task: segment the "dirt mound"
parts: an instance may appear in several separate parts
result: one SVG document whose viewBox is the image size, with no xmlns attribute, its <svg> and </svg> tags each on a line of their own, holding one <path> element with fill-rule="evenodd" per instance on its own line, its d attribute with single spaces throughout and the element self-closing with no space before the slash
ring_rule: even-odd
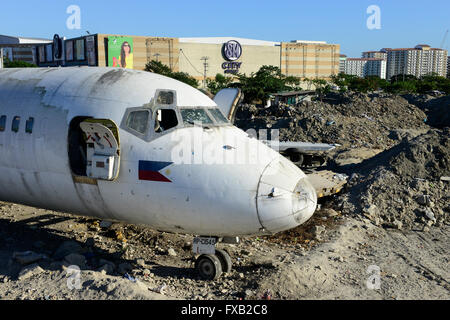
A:
<svg viewBox="0 0 450 320">
<path fill-rule="evenodd" d="M 413 229 L 414 228 L 425 229 L 433 224 L 438 226 L 443 223 L 450 223 L 450 183 L 441 181 L 441 177 L 450 175 L 450 130 L 432 130 L 411 140 L 405 139 L 398 145 L 352 168 L 353 174 L 349 183 L 349 192 L 339 197 L 338 206 L 345 214 L 361 214 L 376 224 L 388 227 Z"/>
<path fill-rule="evenodd" d="M 432 96 L 426 95 L 410 95 L 405 97 L 407 100 L 421 108 L 426 114 L 428 118 L 427 123 L 431 126 L 438 128 L 450 127 L 450 95 L 438 97 L 437 98 Z"/>
<path fill-rule="evenodd" d="M 377 93 L 372 94 L 352 93 L 339 94 L 335 93 L 327 95 L 322 101 L 305 101 L 293 106 L 283 105 L 266 108 L 249 105 L 242 105 L 238 110 L 236 116 L 236 125 L 245 130 L 252 128 L 259 130 L 267 128 L 280 129 L 280 141 L 304 141 L 330 143 L 337 143 L 347 147 L 361 147 L 387 149 L 399 142 L 410 129 L 416 130 L 430 128 L 425 122 L 427 117 L 424 112 L 401 96 Z"/>
</svg>

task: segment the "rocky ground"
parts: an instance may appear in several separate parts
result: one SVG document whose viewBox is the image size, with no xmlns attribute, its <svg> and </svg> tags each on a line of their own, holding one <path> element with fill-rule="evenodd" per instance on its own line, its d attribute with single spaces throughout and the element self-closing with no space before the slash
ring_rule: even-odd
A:
<svg viewBox="0 0 450 320">
<path fill-rule="evenodd" d="M 239 245 L 220 245 L 233 256 L 234 270 L 216 281 L 201 281 L 192 268 L 194 260 L 191 253 L 192 236 L 161 233 L 146 227 L 98 220 L 7 203 L 0 203 L 0 299 L 324 299 L 450 299 L 449 251 L 450 247 L 450 183 L 446 177 L 450 176 L 450 132 L 447 125 L 436 122 L 436 110 L 448 110 L 448 105 L 440 105 L 439 101 L 449 101 L 446 97 L 345 94 L 328 96 L 323 102 L 319 101 L 268 109 L 244 106 L 237 112 L 241 127 L 282 127 L 281 136 L 291 140 L 316 141 L 342 144 L 330 156 L 329 167 L 350 177 L 348 186 L 341 194 L 321 200 L 320 208 L 308 222 L 298 228 L 269 237 L 244 238 Z M 253 119 L 250 124 L 241 120 L 245 117 Z M 72 268 L 75 264 L 81 271 Z"/>
<path fill-rule="evenodd" d="M 330 94 L 321 100 L 305 101 L 296 106 L 285 105 L 263 108 L 252 105 L 244 105 L 236 111 L 236 125 L 245 130 L 250 128 L 263 129 L 268 128 L 280 130 L 280 141 L 304 141 L 330 143 L 337 143 L 346 148 L 358 148 L 363 147 L 373 149 L 387 149 L 398 143 L 405 135 L 415 135 L 428 129 L 427 116 L 423 110 L 415 105 L 410 103 L 404 97 L 382 93 L 365 94 L 359 93 L 347 93 L 343 94 Z"/>
<path fill-rule="evenodd" d="M 213 282 L 200 280 L 192 268 L 193 260 L 190 251 L 191 237 L 157 232 L 142 226 L 109 223 L 12 204 L 2 203 L 0 221 L 1 246 L 0 255 L 0 299 L 31 299 L 36 300 L 75 299 L 228 299 L 232 300 L 247 299 L 450 299 L 448 259 L 450 230 L 447 223 L 439 227 L 431 226 L 427 232 L 387 229 L 374 225 L 370 220 L 363 217 L 344 216 L 331 208 L 323 208 L 304 226 L 273 237 L 244 239 L 239 245 L 222 245 L 230 252 L 234 262 L 234 271 Z M 378 271 L 380 277 L 379 288 L 366 284 Z M 71 268 L 72 264 L 80 267 L 79 279 Z"/>
</svg>

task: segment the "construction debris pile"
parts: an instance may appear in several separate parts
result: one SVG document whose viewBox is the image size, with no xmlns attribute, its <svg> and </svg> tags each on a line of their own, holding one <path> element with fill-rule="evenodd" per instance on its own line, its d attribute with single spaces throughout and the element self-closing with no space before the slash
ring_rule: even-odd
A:
<svg viewBox="0 0 450 320">
<path fill-rule="evenodd" d="M 404 228 L 427 231 L 431 225 L 439 226 L 443 223 L 450 224 L 450 184 L 445 177 L 450 176 L 450 130 L 447 128 L 442 131 L 438 130 L 432 130 L 411 140 L 405 139 L 399 144 L 356 166 L 349 182 L 349 192 L 340 196 L 337 201 L 337 206 L 343 213 L 361 215 L 378 225 L 400 229 Z"/>
<path fill-rule="evenodd" d="M 289 105 L 272 106 L 267 108 L 250 105 L 242 105 L 236 115 L 236 124 L 245 130 L 251 128 L 261 129 L 265 128 L 280 129 L 280 141 L 301 141 L 335 143 L 342 145 L 337 152 L 330 155 L 334 171 L 345 173 L 350 177 L 346 192 L 338 196 L 334 201 L 334 210 L 343 214 L 355 215 L 369 220 L 376 225 L 388 228 L 423 230 L 427 231 L 430 227 L 450 223 L 450 184 L 445 177 L 450 176 L 450 96 L 412 95 L 401 96 L 384 93 L 367 94 L 350 92 L 345 94 L 332 93 L 319 100 L 305 99 L 295 106 Z M 340 157 L 357 157 L 361 161 L 343 161 Z"/>
<path fill-rule="evenodd" d="M 404 97 L 383 93 L 364 94 L 360 93 L 330 93 L 320 101 L 308 101 L 311 99 L 305 99 L 295 106 L 289 105 L 272 106 L 267 108 L 250 105 L 243 105 L 236 111 L 236 125 L 245 130 L 252 128 L 257 129 L 280 129 L 280 141 L 302 141 L 332 143 L 337 143 L 345 147 L 361 147 L 381 149 L 386 149 L 398 143 L 405 135 L 404 129 L 428 129 L 427 116 L 419 107 L 409 103 Z"/>
<path fill-rule="evenodd" d="M 439 128 L 450 127 L 450 96 L 444 96 L 436 97 L 429 95 L 405 95 L 405 97 L 410 103 L 415 105 L 424 111 L 428 115 L 427 123 L 431 126 Z"/>
</svg>

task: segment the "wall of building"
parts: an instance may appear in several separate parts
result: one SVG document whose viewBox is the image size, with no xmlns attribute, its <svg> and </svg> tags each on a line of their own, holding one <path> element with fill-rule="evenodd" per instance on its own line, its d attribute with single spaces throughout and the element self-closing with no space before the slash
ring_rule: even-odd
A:
<svg viewBox="0 0 450 320">
<path fill-rule="evenodd" d="M 354 75 L 360 77 L 377 76 L 382 79 L 386 79 L 386 60 L 377 58 L 348 58 L 345 62 L 345 73 L 350 75 Z"/>
<path fill-rule="evenodd" d="M 340 55 L 339 62 L 339 73 L 345 73 L 345 65 L 347 58 L 348 57 L 344 55 Z"/>
<path fill-rule="evenodd" d="M 178 64 L 180 71 L 189 73 L 192 76 L 201 81 L 204 77 L 204 61 L 200 58 L 208 57 L 208 66 L 206 74 L 208 78 L 213 78 L 218 74 L 226 75 L 222 66 L 223 64 L 229 62 L 222 56 L 222 50 L 223 44 L 216 44 L 194 43 L 182 42 L 180 45 L 180 56 Z M 241 63 L 238 72 L 244 74 L 249 75 L 254 72 L 256 72 L 264 65 L 271 65 L 280 67 L 280 46 L 274 46 L 241 45 L 242 49 L 242 54 L 240 58 L 232 62 Z"/>
<path fill-rule="evenodd" d="M 249 75 L 257 71 L 264 65 L 270 65 L 279 67 L 283 74 L 304 78 L 322 78 L 329 79 L 331 75 L 339 73 L 339 45 L 320 43 L 284 43 L 271 45 L 266 43 L 249 40 L 252 44 L 241 43 L 242 51 L 241 58 L 232 62 L 241 63 L 236 71 Z M 208 57 L 206 77 L 213 78 L 218 74 L 227 75 L 222 64 L 227 63 L 222 53 L 223 42 L 212 40 L 211 43 L 185 40 L 180 42 L 178 38 L 166 38 L 135 36 L 128 36 L 133 38 L 134 52 L 134 68 L 143 70 L 147 62 L 151 60 L 157 60 L 171 67 L 173 71 L 185 72 L 199 80 L 203 80 L 205 70 L 203 57 Z M 98 66 L 107 66 L 107 37 L 116 35 L 98 34 Z"/>
<path fill-rule="evenodd" d="M 34 64 L 36 63 L 35 57 L 36 59 L 36 57 L 33 51 L 34 49 L 32 45 L 9 45 L 3 44 L 5 45 L 0 45 L 0 46 L 3 50 L 4 56 L 5 57 L 12 61 L 22 61 Z"/>
<path fill-rule="evenodd" d="M 234 72 L 249 75 L 258 71 L 262 66 L 267 65 L 279 67 L 282 73 L 288 76 L 313 79 L 317 78 L 330 79 L 331 75 L 339 74 L 339 52 L 340 46 L 323 42 L 299 41 L 285 43 L 226 37 L 222 38 L 171 38 L 106 34 L 95 34 L 72 39 L 66 39 L 63 46 L 68 53 L 63 55 L 66 60 L 57 62 L 47 59 L 47 50 L 42 51 L 42 45 L 36 46 L 39 66 L 43 67 L 60 65 L 64 66 L 85 65 L 104 67 L 108 65 L 108 37 L 123 37 L 132 38 L 133 68 L 141 71 L 150 60 L 157 60 L 170 67 L 173 72 L 185 72 L 199 80 L 203 80 L 205 70 L 203 57 L 207 57 L 207 63 L 206 78 L 213 78 L 218 74 L 226 75 Z M 230 40 L 234 40 L 240 43 L 242 50 L 241 56 L 237 60 L 230 62 L 223 55 L 223 45 Z M 68 43 L 72 49 L 66 50 Z M 40 56 L 46 56 L 42 62 Z M 95 49 L 92 53 L 92 43 Z M 66 57 L 73 56 L 72 60 Z M 230 64 L 234 67 L 229 70 Z M 84 55 L 78 55 L 84 51 Z M 40 50 L 43 54 L 39 54 Z"/>
<path fill-rule="evenodd" d="M 383 59 L 387 59 L 387 54 L 386 52 L 378 51 L 367 51 L 362 53 L 362 58 L 372 58 Z"/>
<path fill-rule="evenodd" d="M 450 78 L 450 56 L 448 56 L 447 59 L 447 78 Z"/>
<path fill-rule="evenodd" d="M 281 43 L 281 72 L 288 76 L 293 76 L 303 78 L 316 78 L 329 79 L 331 76 L 339 73 L 339 68 L 340 46 L 335 44 L 311 43 Z"/>
<path fill-rule="evenodd" d="M 108 37 L 115 36 L 131 37 L 133 40 L 133 59 L 134 69 L 140 70 L 144 70 L 146 64 L 152 60 L 158 60 L 166 65 L 171 66 L 173 71 L 175 72 L 179 71 L 177 62 L 179 58 L 179 43 L 177 38 L 150 37 L 142 36 L 131 36 L 107 34 L 97 34 L 98 48 L 98 66 L 108 66 L 108 58 L 107 45 Z"/>
<path fill-rule="evenodd" d="M 418 78 L 431 73 L 436 73 L 441 76 L 446 76 L 446 63 L 447 51 L 445 50 L 425 47 L 421 48 L 417 48 L 394 49 L 387 50 L 387 77 L 389 80 L 392 76 L 405 74 L 413 75 Z"/>
</svg>

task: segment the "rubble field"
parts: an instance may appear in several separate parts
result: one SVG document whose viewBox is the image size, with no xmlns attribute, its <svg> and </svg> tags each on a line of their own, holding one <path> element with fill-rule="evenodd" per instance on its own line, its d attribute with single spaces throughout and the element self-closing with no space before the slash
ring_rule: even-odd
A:
<svg viewBox="0 0 450 320">
<path fill-rule="evenodd" d="M 160 233 L 145 226 L 99 220 L 8 203 L 0 203 L 0 299 L 190 299 L 194 300 L 217 299 L 243 300 L 258 299 L 450 299 L 449 242 L 450 184 L 450 130 L 446 118 L 450 109 L 448 97 L 411 96 L 347 93 L 327 95 L 322 101 L 303 102 L 296 106 L 284 106 L 267 108 L 245 105 L 239 107 L 236 124 L 243 129 L 279 128 L 281 140 L 335 143 L 342 145 L 329 155 L 328 168 L 349 176 L 349 183 L 340 194 L 320 200 L 319 208 L 310 220 L 297 228 L 271 236 L 246 238 L 236 245 L 218 245 L 230 253 L 234 264 L 232 272 L 215 281 L 201 281 L 193 269 L 194 258 L 191 252 L 192 235 Z M 380 287 L 373 287 L 370 282 L 373 270 L 378 270 Z M 73 265 L 79 266 L 80 271 L 74 270 Z"/>
<path fill-rule="evenodd" d="M 428 129 L 427 116 L 420 108 L 410 103 L 404 97 L 386 94 L 379 94 L 346 93 L 344 94 L 331 94 L 325 97 L 320 101 L 303 101 L 296 106 L 286 105 L 274 106 L 267 108 L 263 108 L 252 105 L 243 105 L 236 113 L 236 125 L 245 130 L 252 128 L 259 129 L 279 129 L 280 141 L 303 141 L 339 144 L 344 147 L 363 147 L 375 149 L 387 149 L 399 142 L 409 131 L 418 132 Z"/>
<path fill-rule="evenodd" d="M 375 224 L 400 229 L 428 230 L 431 225 L 439 226 L 450 223 L 450 183 L 441 179 L 450 175 L 450 132 L 447 127 L 444 131 L 432 130 L 411 140 L 405 139 L 396 146 L 346 170 L 352 176 L 347 187 L 348 192 L 336 198 L 337 207 L 346 214 L 355 214 L 365 216 Z"/>
</svg>

